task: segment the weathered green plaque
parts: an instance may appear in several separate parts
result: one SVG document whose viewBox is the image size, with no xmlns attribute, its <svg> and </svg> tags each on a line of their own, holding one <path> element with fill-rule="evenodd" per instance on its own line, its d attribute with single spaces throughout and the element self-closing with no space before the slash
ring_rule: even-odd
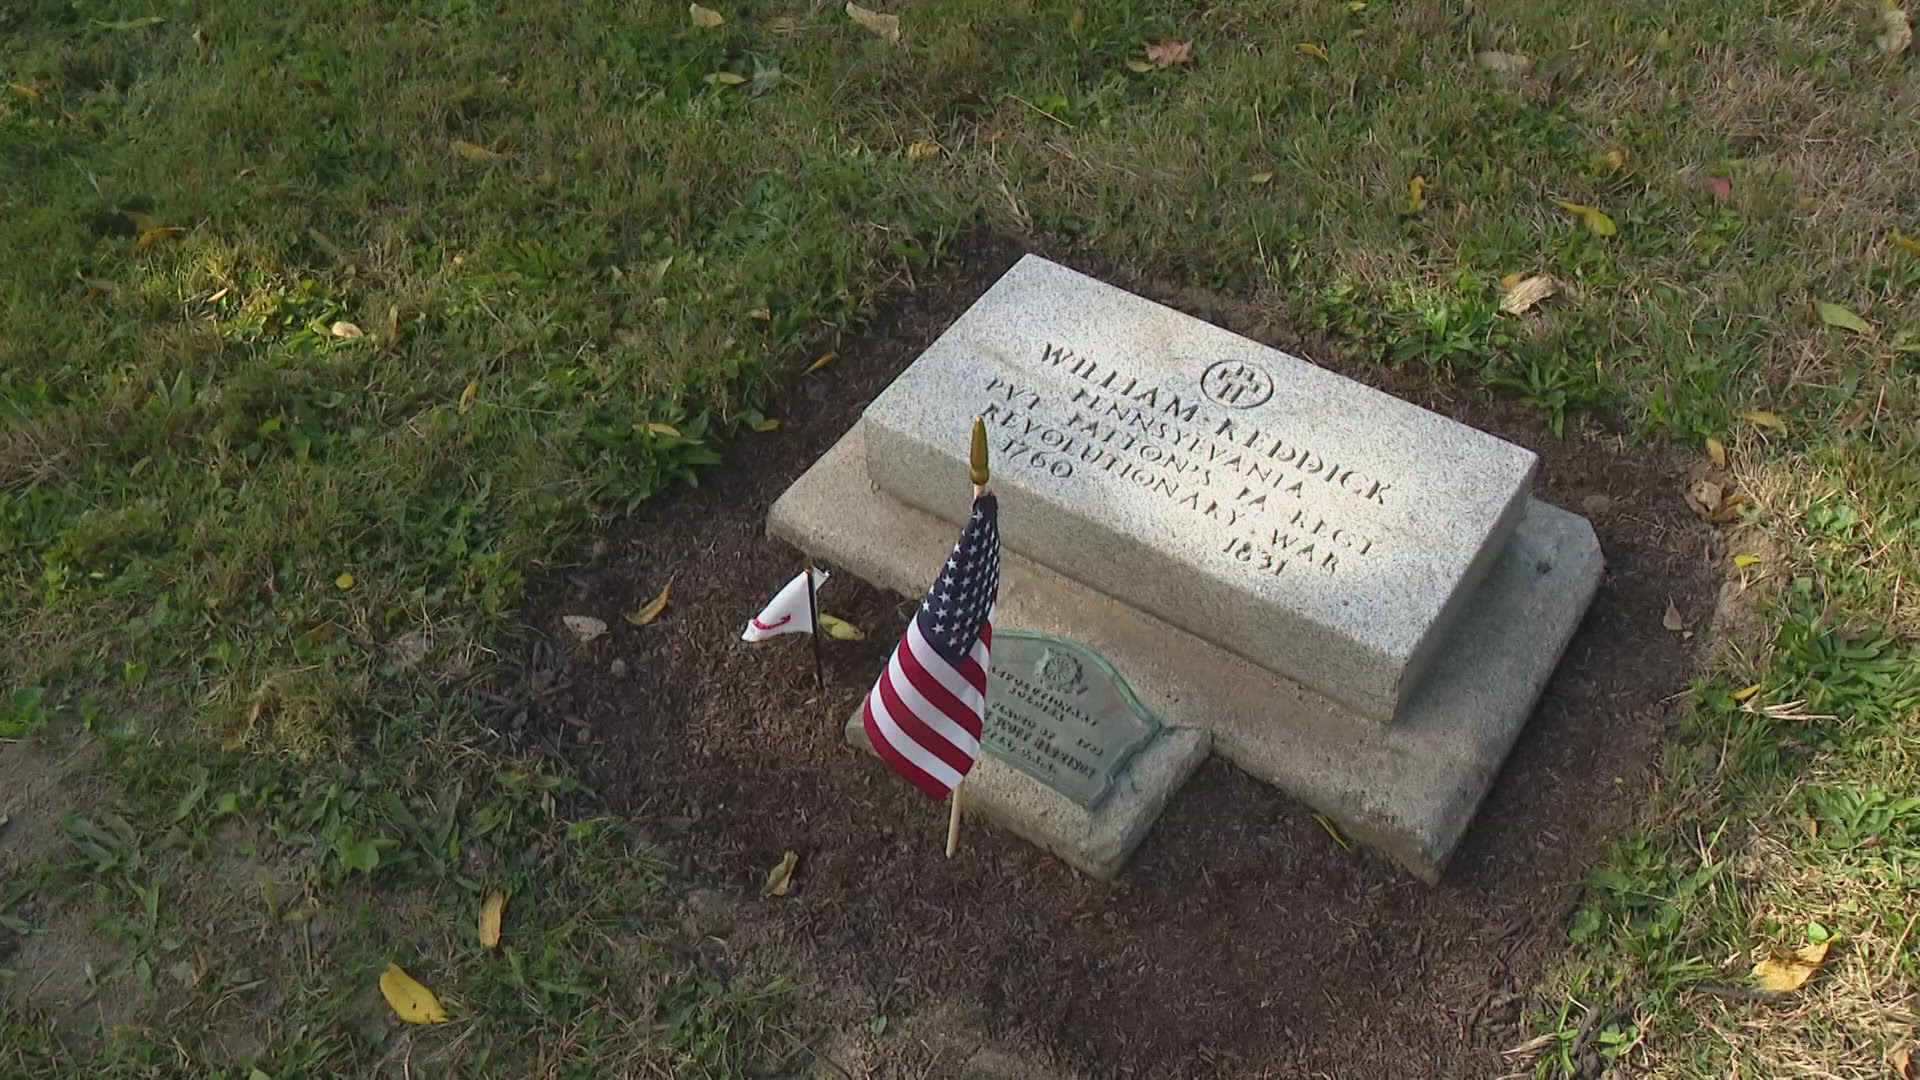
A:
<svg viewBox="0 0 1920 1080">
<path fill-rule="evenodd" d="M 996 630 L 993 640 L 983 744 L 986 750 L 1090 810 L 1101 805 L 1130 759 L 1159 733 L 1162 724 L 1139 702 L 1120 674 L 1097 653 L 1074 642 L 1038 633 Z"/>
</svg>

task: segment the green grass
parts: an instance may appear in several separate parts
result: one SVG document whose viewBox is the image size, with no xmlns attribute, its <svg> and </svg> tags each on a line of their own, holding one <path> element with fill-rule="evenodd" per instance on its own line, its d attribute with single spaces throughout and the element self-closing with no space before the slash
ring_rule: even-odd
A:
<svg viewBox="0 0 1920 1080">
<path fill-rule="evenodd" d="M 1903 800 L 1913 789 L 1919 440 L 1920 261 L 1891 238 L 1920 232 L 1920 96 L 1912 59 L 1881 56 L 1872 5 L 1617 1 L 1578 10 L 1507 0 L 1456 12 L 1419 3 L 900 3 L 905 47 L 888 46 L 825 5 L 724 4 L 725 27 L 696 31 L 675 3 L 429 0 L 198 6 L 164 0 L 25 0 L 0 14 L 0 506 L 0 739 L 87 726 L 121 747 L 103 767 L 126 782 L 141 850 L 173 842 L 152 812 L 153 754 L 187 754 L 247 828 L 294 836 L 291 875 L 331 905 L 416 895 L 413 949 L 468 923 L 474 884 L 393 805 L 520 798 L 504 764 L 466 746 L 457 683 L 511 624 L 528 574 L 599 521 L 691 479 L 724 440 L 750 437 L 769 389 L 970 229 L 1023 233 L 1251 301 L 1276 323 L 1329 328 L 1381 362 L 1442 364 L 1539 408 L 1554 422 L 1608 413 L 1640 437 L 1726 438 L 1754 506 L 1742 534 L 1766 545 L 1755 618 L 1710 670 L 1642 821 L 1606 860 L 1562 977 L 1570 1000 L 1621 1002 L 1633 1018 L 1605 1046 L 1643 1072 L 1790 1075 L 1797 1053 L 1863 1062 L 1894 1036 L 1836 1018 L 1843 1003 L 1874 1010 L 1915 988 L 1914 939 L 1896 951 L 1899 889 L 1916 887 Z M 1812 1024 L 1752 1024 L 1752 1007 L 1689 989 L 1744 977 L 1727 962 L 1817 924 L 1836 937 L 1833 1013 Z M 517 1022 L 584 1030 L 614 1015 L 552 999 L 497 1013 L 477 958 L 428 951 L 461 994 L 490 1005 L 485 1046 L 513 1047 Z M 214 903 L 211 849 L 188 841 L 159 869 L 119 870 L 124 897 L 177 880 L 150 925 L 127 923 L 128 950 L 154 966 L 169 894 Z M 374 949 L 354 961 L 284 975 L 316 1024 L 339 994 L 365 993 Z M 275 1034 L 269 1069 L 378 1057 L 348 1037 Z M 1563 292 L 1523 319 L 1500 314 L 1500 278 L 1551 273 Z M 539 907 L 543 947 L 592 971 L 596 936 Z M 1125 63 L 1162 35 L 1197 41 L 1190 65 L 1141 73 Z M 587 895 L 615 858 L 586 843 L 554 887 Z M 594 820 L 586 800 L 511 822 L 526 837 Z M 1499 77 L 1473 61 L 1485 49 L 1530 54 L 1533 77 Z M 179 1052 L 151 1029 L 110 1050 L 113 1062 Z M 553 1074 L 627 1051 L 585 1036 Z M 1600 237 L 1553 200 L 1598 206 L 1619 228 Z M 1817 300 L 1858 312 L 1870 334 L 1822 323 Z M 1736 419 L 1756 407 L 1785 417 L 1784 434 Z M 357 775 L 332 797 L 302 778 Z M 692 982 L 681 999 L 727 1003 Z"/>
</svg>

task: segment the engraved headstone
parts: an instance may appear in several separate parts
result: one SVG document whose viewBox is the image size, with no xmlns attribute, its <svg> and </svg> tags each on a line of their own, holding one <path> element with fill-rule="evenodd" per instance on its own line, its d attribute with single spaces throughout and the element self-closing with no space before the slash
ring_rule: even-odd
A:
<svg viewBox="0 0 1920 1080">
<path fill-rule="evenodd" d="M 1001 496 L 1008 547 L 1281 675 L 1300 680 L 1378 721 L 1394 718 L 1433 661 L 1455 619 L 1511 535 L 1529 493 L 1538 458 L 1532 452 L 1038 257 L 1026 256 L 995 284 L 864 412 L 868 474 L 887 494 L 941 516 L 955 515 L 954 476 L 964 476 L 965 431 L 976 413 L 987 419 L 996 488 Z"/>
<path fill-rule="evenodd" d="M 1159 722 L 1143 707 L 1117 672 L 1100 655 L 1074 643 L 1046 635 L 1000 630 L 994 639 L 982 744 L 986 750 L 1087 809 L 1097 809 L 1109 795 L 1118 776 L 1160 730 Z"/>
</svg>

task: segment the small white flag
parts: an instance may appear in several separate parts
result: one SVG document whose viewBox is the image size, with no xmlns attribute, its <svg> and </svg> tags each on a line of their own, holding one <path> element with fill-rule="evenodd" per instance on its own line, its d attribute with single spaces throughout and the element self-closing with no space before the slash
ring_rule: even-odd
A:
<svg viewBox="0 0 1920 1080">
<path fill-rule="evenodd" d="M 811 633 L 815 627 L 808 603 L 806 571 L 794 576 L 759 614 L 752 618 L 742 635 L 743 641 L 754 642 L 785 633 Z M 827 571 L 815 568 L 813 572 L 813 582 L 816 595 L 829 576 Z"/>
</svg>

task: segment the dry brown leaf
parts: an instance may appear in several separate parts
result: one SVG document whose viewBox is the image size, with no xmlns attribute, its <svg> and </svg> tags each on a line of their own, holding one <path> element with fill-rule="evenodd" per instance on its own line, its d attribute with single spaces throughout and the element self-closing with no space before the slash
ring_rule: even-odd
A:
<svg viewBox="0 0 1920 1080">
<path fill-rule="evenodd" d="M 1410 179 L 1408 186 L 1409 200 L 1409 213 L 1419 214 L 1426 206 L 1426 190 L 1427 182 L 1423 176 L 1417 175 Z"/>
<path fill-rule="evenodd" d="M 1725 204 L 1730 201 L 1732 192 L 1731 179 L 1720 177 L 1711 177 L 1704 182 L 1717 203 Z"/>
<path fill-rule="evenodd" d="M 819 617 L 820 626 L 829 636 L 838 640 L 856 641 L 863 640 L 866 636 L 862 630 L 853 624 L 830 614 L 821 613 Z"/>
<path fill-rule="evenodd" d="M 848 0 L 845 9 L 850 19 L 857 24 L 892 44 L 897 44 L 902 40 L 899 16 L 879 13 L 862 7 Z"/>
<path fill-rule="evenodd" d="M 799 857 L 796 852 L 787 851 L 781 860 L 768 874 L 762 890 L 762 897 L 779 897 L 787 895 L 791 889 L 793 876 Z"/>
<path fill-rule="evenodd" d="M 608 629 L 607 623 L 597 617 L 578 615 L 567 615 L 560 619 L 567 630 L 574 634 L 581 644 L 589 643 L 604 635 Z"/>
<path fill-rule="evenodd" d="M 1782 433 L 1786 432 L 1786 424 L 1776 413 L 1766 410 L 1752 410 L 1739 414 L 1739 418 L 1758 426 Z"/>
<path fill-rule="evenodd" d="M 1725 500 L 1725 492 L 1722 485 L 1710 480 L 1702 479 L 1694 482 L 1685 490 L 1685 499 L 1690 509 L 1703 518 L 1708 520 L 1718 511 Z"/>
<path fill-rule="evenodd" d="M 810 375 L 822 369 L 834 361 L 838 357 L 836 352 L 830 351 L 823 354 L 818 358 L 803 371 L 801 375 Z"/>
<path fill-rule="evenodd" d="M 415 1024 L 437 1024 L 447 1022 L 448 1018 L 438 998 L 427 988 L 415 980 L 396 964 L 390 964 L 379 980 L 379 988 L 384 998 L 401 1020 Z"/>
<path fill-rule="evenodd" d="M 1912 1045 L 1903 1043 L 1888 1054 L 1888 1062 L 1898 1080 L 1911 1080 L 1910 1068 L 1912 1056 Z"/>
<path fill-rule="evenodd" d="M 932 140 L 923 139 L 915 141 L 908 146 L 906 154 L 909 161 L 919 161 L 929 159 L 938 155 L 940 151 L 939 145 Z"/>
<path fill-rule="evenodd" d="M 632 328 L 621 327 L 615 329 L 613 333 L 616 340 L 622 344 L 631 347 L 639 347 L 644 339 L 638 331 Z"/>
<path fill-rule="evenodd" d="M 1903 54 L 1912 45 L 1913 33 L 1909 14 L 1904 9 L 1890 9 L 1882 12 L 1884 31 L 1876 38 L 1876 44 L 1883 54 L 1891 56 Z"/>
<path fill-rule="evenodd" d="M 690 3 L 689 8 L 690 21 L 695 28 L 708 29 L 720 27 L 725 21 L 724 17 L 718 12 L 695 3 Z"/>
<path fill-rule="evenodd" d="M 670 602 L 672 584 L 671 579 L 654 598 L 641 608 L 624 616 L 627 622 L 636 626 L 648 625 L 657 619 Z"/>
<path fill-rule="evenodd" d="M 357 339 L 366 337 L 364 333 L 358 325 L 347 321 L 341 320 L 332 323 L 328 328 L 331 335 L 335 337 L 349 339 Z"/>
<path fill-rule="evenodd" d="M 1795 991 L 1804 986 L 1824 961 L 1830 946 L 1829 941 L 1804 946 L 1790 952 L 1776 950 L 1753 967 L 1753 977 L 1762 989 L 1781 993 Z"/>
<path fill-rule="evenodd" d="M 1522 315 L 1557 292 L 1558 286 L 1554 279 L 1546 275 L 1537 275 L 1518 282 L 1506 290 L 1501 306 L 1502 311 L 1515 315 Z"/>
<path fill-rule="evenodd" d="M 151 227 L 143 229 L 136 240 L 133 249 L 136 253 L 145 251 L 160 241 L 175 238 L 184 234 L 187 229 L 177 227 Z"/>
<path fill-rule="evenodd" d="M 1750 502 L 1747 495 L 1738 491 L 1727 493 L 1720 503 L 1707 518 L 1709 522 L 1717 524 L 1729 524 L 1740 520 L 1740 508 Z"/>
<path fill-rule="evenodd" d="M 502 922 L 506 896 L 504 892 L 496 890 L 486 898 L 479 912 L 477 932 L 480 943 L 485 949 L 497 949 L 501 938 Z"/>
<path fill-rule="evenodd" d="M 1705 441 L 1705 447 L 1709 458 L 1716 467 L 1724 469 L 1728 466 L 1728 455 L 1724 442 L 1716 437 L 1707 437 Z"/>
<path fill-rule="evenodd" d="M 455 139 L 451 141 L 450 145 L 453 151 L 462 159 L 473 162 L 484 163 L 498 160 L 502 155 L 486 147 L 468 141 Z"/>
<path fill-rule="evenodd" d="M 477 382 L 469 382 L 462 391 L 458 404 L 458 413 L 463 415 L 469 412 L 473 404 L 478 388 Z"/>
<path fill-rule="evenodd" d="M 1483 51 L 1475 55 L 1476 63 L 1485 70 L 1500 75 L 1525 76 L 1533 70 L 1533 60 L 1525 54 L 1491 51 Z"/>
<path fill-rule="evenodd" d="M 1251 174 L 1248 178 L 1248 182 L 1255 185 L 1264 185 L 1271 182 L 1275 174 L 1273 170 L 1264 170 Z"/>
<path fill-rule="evenodd" d="M 1155 67 L 1163 69 L 1186 63 L 1191 59 L 1193 44 L 1192 40 L 1184 41 L 1167 39 L 1147 43 L 1144 49 L 1146 60 Z"/>
<path fill-rule="evenodd" d="M 1665 629 L 1678 633 L 1686 631 L 1689 626 L 1679 611 L 1674 601 L 1670 598 L 1669 604 L 1663 617 L 1662 624 Z"/>
<path fill-rule="evenodd" d="M 752 309 L 747 313 L 749 317 L 758 321 L 770 321 L 772 318 L 772 314 L 769 308 L 763 307 Z"/>
</svg>

